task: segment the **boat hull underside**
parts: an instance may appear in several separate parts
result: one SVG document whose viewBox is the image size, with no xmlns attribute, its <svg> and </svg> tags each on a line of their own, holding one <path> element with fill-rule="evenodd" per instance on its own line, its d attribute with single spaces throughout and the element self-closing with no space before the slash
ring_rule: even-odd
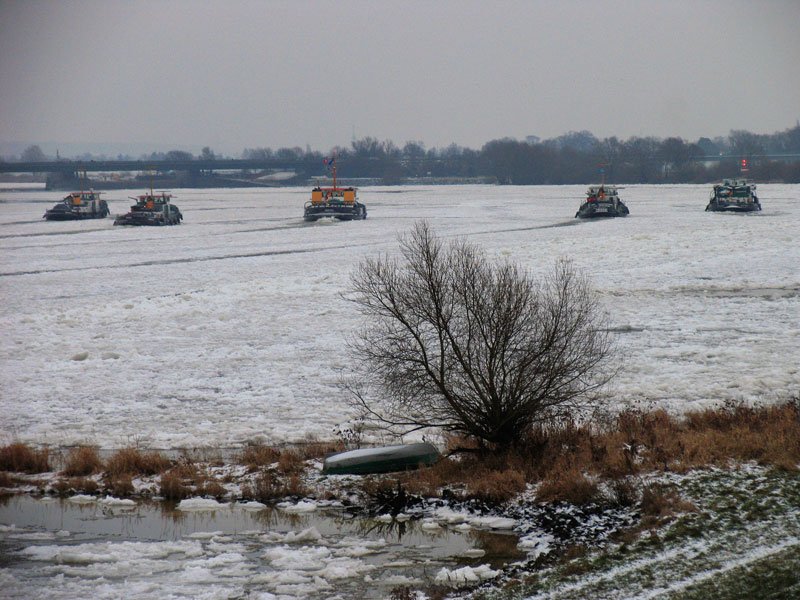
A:
<svg viewBox="0 0 800 600">
<path fill-rule="evenodd" d="M 63 203 L 58 204 L 52 208 L 47 210 L 43 216 L 46 220 L 63 221 L 72 220 L 95 219 L 106 218 L 109 214 L 109 210 L 105 201 L 100 201 L 99 206 L 94 208 L 80 207 L 71 208 Z"/>
<path fill-rule="evenodd" d="M 350 205 L 340 204 L 320 204 L 307 206 L 304 211 L 304 220 L 309 221 L 315 221 L 321 218 L 333 218 L 341 220 L 361 220 L 366 219 L 367 213 L 365 205 L 358 203 Z"/>
<path fill-rule="evenodd" d="M 629 211 L 623 203 L 619 202 L 616 206 L 612 203 L 584 202 L 575 215 L 578 218 L 601 218 L 624 217 L 628 216 Z"/>
<path fill-rule="evenodd" d="M 711 201 L 706 207 L 706 211 L 717 212 L 756 212 L 761 210 L 760 203 L 755 202 L 749 203 L 740 203 L 718 202 Z"/>
<path fill-rule="evenodd" d="M 181 216 L 177 214 L 166 216 L 162 213 L 158 212 L 131 212 L 124 215 L 120 216 L 114 221 L 114 225 L 145 226 L 161 226 L 176 225 L 180 224 Z"/>
<path fill-rule="evenodd" d="M 88 213 L 56 212 L 47 211 L 44 217 L 46 220 L 63 221 L 72 220 L 95 219 L 105 218 L 107 215 L 99 213 Z"/>
<path fill-rule="evenodd" d="M 437 449 L 429 443 L 418 443 L 407 445 L 358 450 L 335 454 L 325 459 L 323 467 L 323 474 L 368 474 L 393 472 L 410 470 L 435 464 L 439 460 L 440 455 Z"/>
</svg>

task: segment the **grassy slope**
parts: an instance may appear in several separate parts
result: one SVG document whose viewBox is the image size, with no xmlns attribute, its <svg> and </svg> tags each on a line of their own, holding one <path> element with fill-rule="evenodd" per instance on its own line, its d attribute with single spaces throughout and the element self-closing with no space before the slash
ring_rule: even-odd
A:
<svg viewBox="0 0 800 600">
<path fill-rule="evenodd" d="M 682 496 L 697 506 L 697 511 L 683 514 L 656 532 L 646 532 L 631 543 L 617 546 L 542 571 L 524 584 L 509 587 L 504 590 L 476 594 L 480 598 L 540 598 L 563 599 L 604 598 L 659 598 L 682 599 L 731 598 L 800 598 L 800 474 L 766 469 L 750 465 L 733 470 L 714 469 L 660 478 L 659 482 L 676 488 Z"/>
</svg>

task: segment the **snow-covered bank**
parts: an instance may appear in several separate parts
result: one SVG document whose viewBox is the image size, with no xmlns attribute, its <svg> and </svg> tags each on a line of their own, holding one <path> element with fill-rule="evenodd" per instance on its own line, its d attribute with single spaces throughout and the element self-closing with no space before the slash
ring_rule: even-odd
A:
<svg viewBox="0 0 800 600">
<path fill-rule="evenodd" d="M 61 197 L 56 191 L 0 192 L 0 288 L 3 300 L 0 347 L 0 438 L 59 444 L 90 442 L 109 448 L 137 442 L 152 447 L 228 446 L 253 439 L 273 443 L 312 436 L 331 437 L 335 426 L 349 418 L 343 394 L 336 383 L 348 365 L 343 343 L 359 322 L 352 306 L 342 299 L 353 264 L 366 254 L 397 251 L 396 235 L 423 217 L 441 234 L 464 236 L 484 246 L 492 257 L 513 259 L 533 269 L 548 268 L 557 257 L 568 256 L 589 273 L 600 292 L 626 361 L 612 388 L 614 403 L 654 402 L 677 411 L 727 400 L 764 401 L 799 394 L 800 330 L 800 185 L 761 185 L 758 191 L 765 211 L 749 216 L 704 213 L 709 186 L 629 186 L 620 191 L 632 214 L 621 220 L 580 222 L 572 218 L 584 190 L 579 186 L 549 187 L 453 186 L 361 189 L 360 195 L 370 211 L 365 222 L 303 224 L 301 214 L 307 191 L 297 188 L 244 190 L 177 190 L 176 201 L 186 217 L 182 226 L 169 228 L 113 228 L 111 220 L 57 223 L 41 221 L 43 210 Z M 133 191 L 107 192 L 112 214 L 125 212 Z"/>
</svg>

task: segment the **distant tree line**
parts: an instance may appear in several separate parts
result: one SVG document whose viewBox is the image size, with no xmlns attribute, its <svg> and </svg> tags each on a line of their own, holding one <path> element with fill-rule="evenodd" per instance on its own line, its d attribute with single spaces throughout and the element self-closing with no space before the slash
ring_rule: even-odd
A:
<svg viewBox="0 0 800 600">
<path fill-rule="evenodd" d="M 701 183 L 742 175 L 741 160 L 747 160 L 747 177 L 761 181 L 800 182 L 800 123 L 792 128 L 772 134 L 756 134 L 743 130 L 734 130 L 726 137 L 709 138 L 703 137 L 692 143 L 680 138 L 633 137 L 623 141 L 615 137 L 598 139 L 589 131 L 572 132 L 543 141 L 534 136 L 521 140 L 506 138 L 490 141 L 478 151 L 453 144 L 445 148 L 426 149 L 422 142 L 409 141 L 402 148 L 389 141 L 380 141 L 371 137 L 354 140 L 349 147 L 334 147 L 328 155 L 335 155 L 340 164 L 345 165 L 340 173 L 350 177 L 378 179 L 388 185 L 421 178 L 483 178 L 503 184 L 580 184 L 598 181 L 602 171 L 607 181 L 618 183 Z M 323 153 L 296 147 L 275 150 L 267 148 L 245 149 L 243 158 L 292 159 L 311 168 L 322 163 Z M 770 160 L 766 155 L 794 155 L 799 157 L 787 160 Z M 703 156 L 716 159 L 702 161 Z"/>
<path fill-rule="evenodd" d="M 614 137 L 599 139 L 588 131 L 570 132 L 555 138 L 544 140 L 532 135 L 523 140 L 505 138 L 489 141 L 479 151 L 453 144 L 445 148 L 426 148 L 421 141 L 408 141 L 401 147 L 390 141 L 380 141 L 372 137 L 355 140 L 348 146 L 338 146 L 325 153 L 307 147 L 261 148 L 244 149 L 241 159 L 275 159 L 294 163 L 299 169 L 312 176 L 324 174 L 323 157 L 334 156 L 342 167 L 339 174 L 348 178 L 374 178 L 385 184 L 397 184 L 425 178 L 478 178 L 502 184 L 582 184 L 599 181 L 602 173 L 606 180 L 615 183 L 701 183 L 742 175 L 741 160 L 747 160 L 747 177 L 760 181 L 800 182 L 800 157 L 776 160 L 768 155 L 800 155 L 800 122 L 794 127 L 771 134 L 757 134 L 743 130 L 732 130 L 727 137 L 700 138 L 693 143 L 678 137 L 632 137 L 624 141 Z M 139 156 L 139 160 L 213 160 L 221 157 L 205 146 L 196 158 L 191 152 L 176 150 Z M 39 146 L 31 146 L 20 155 L 19 161 L 49 160 Z M 76 160 L 109 159 L 86 154 Z M 126 155 L 117 155 L 118 160 L 134 158 Z M 703 162 L 702 157 L 716 158 Z"/>
</svg>

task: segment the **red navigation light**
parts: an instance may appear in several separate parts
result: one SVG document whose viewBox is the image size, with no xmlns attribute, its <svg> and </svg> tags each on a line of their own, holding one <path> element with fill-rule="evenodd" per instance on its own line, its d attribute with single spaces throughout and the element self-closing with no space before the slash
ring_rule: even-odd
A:
<svg viewBox="0 0 800 600">
<path fill-rule="evenodd" d="M 748 169 L 748 160 L 746 159 L 741 159 L 741 170 L 743 171 L 747 171 Z"/>
</svg>

